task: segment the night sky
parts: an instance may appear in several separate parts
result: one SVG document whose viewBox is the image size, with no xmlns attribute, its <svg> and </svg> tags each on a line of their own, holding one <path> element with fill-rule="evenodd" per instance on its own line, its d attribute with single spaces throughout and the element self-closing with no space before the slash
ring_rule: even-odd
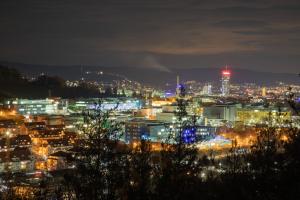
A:
<svg viewBox="0 0 300 200">
<path fill-rule="evenodd" d="M 242 68 L 265 71 L 295 73 L 300 71 L 300 0 L 195 0 L 99 0 L 95 1 L 87 0 L 47 0 L 0 0 L 0 60 L 5 61 L 32 64 L 67 65 L 78 65 L 78 64 L 125 67 L 130 66 L 152 68 L 164 71 L 171 71 L 175 68 L 196 68 L 219 67 L 227 64 L 235 68 Z"/>
</svg>

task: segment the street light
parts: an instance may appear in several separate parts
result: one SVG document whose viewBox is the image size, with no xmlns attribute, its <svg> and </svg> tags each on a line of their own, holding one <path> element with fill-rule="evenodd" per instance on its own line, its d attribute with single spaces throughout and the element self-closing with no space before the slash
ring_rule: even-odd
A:
<svg viewBox="0 0 300 200">
<path fill-rule="evenodd" d="M 10 137 L 11 134 L 9 130 L 6 131 L 6 136 L 9 137 Z"/>
</svg>

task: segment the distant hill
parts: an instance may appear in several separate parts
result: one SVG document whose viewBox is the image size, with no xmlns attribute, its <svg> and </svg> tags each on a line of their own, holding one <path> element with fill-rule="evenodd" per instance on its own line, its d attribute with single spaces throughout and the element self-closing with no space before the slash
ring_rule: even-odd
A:
<svg viewBox="0 0 300 200">
<path fill-rule="evenodd" d="M 50 76 L 44 75 L 39 77 L 33 81 L 30 81 L 25 78 L 22 78 L 22 74 L 18 72 L 15 68 L 3 66 L 0 65 L 0 101 L 1 101 L 7 98 L 27 98 L 32 99 L 49 97 L 51 94 L 51 97 L 75 98 L 82 97 L 109 97 L 116 96 L 118 95 L 108 92 L 100 95 L 98 88 L 94 86 L 88 85 L 83 82 L 80 83 L 78 87 L 66 87 L 65 80 L 57 76 Z"/>
<path fill-rule="evenodd" d="M 125 77 L 146 84 L 157 86 L 164 86 L 166 83 L 175 84 L 176 80 L 176 75 L 180 75 L 181 80 L 194 80 L 202 82 L 219 82 L 221 74 L 221 69 L 215 68 L 192 68 L 172 69 L 171 72 L 160 71 L 156 69 L 133 67 L 115 67 L 93 66 L 80 65 L 70 66 L 60 66 L 38 65 L 2 62 L 5 65 L 13 67 L 17 69 L 21 72 L 27 75 L 37 75 L 43 73 L 53 76 L 59 76 L 65 79 L 77 80 L 83 77 L 89 80 L 99 80 L 105 82 L 109 82 L 113 80 L 125 78 Z M 232 69 L 232 82 L 237 83 L 255 83 L 261 85 L 272 85 L 280 81 L 287 83 L 300 83 L 300 80 L 297 74 L 283 73 L 262 72 L 243 69 Z M 101 71 L 104 73 L 98 75 L 94 72 Z M 93 73 L 86 74 L 87 70 L 88 71 Z"/>
</svg>

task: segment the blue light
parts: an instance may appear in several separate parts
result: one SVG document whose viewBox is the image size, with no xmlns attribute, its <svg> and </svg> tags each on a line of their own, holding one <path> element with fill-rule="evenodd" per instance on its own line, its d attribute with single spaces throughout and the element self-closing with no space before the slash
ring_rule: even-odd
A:
<svg viewBox="0 0 300 200">
<path fill-rule="evenodd" d="M 196 129 L 193 127 L 189 127 L 185 129 L 184 128 L 182 135 L 182 140 L 185 142 L 183 143 L 189 144 L 194 143 L 196 140 Z"/>
<path fill-rule="evenodd" d="M 174 96 L 174 92 L 165 92 L 165 97 L 167 97 Z"/>
<path fill-rule="evenodd" d="M 178 83 L 177 88 L 182 89 L 184 89 L 184 85 L 183 84 L 179 84 Z"/>
<path fill-rule="evenodd" d="M 142 140 L 148 140 L 149 138 L 150 137 L 146 134 L 142 134 L 141 137 Z"/>
</svg>

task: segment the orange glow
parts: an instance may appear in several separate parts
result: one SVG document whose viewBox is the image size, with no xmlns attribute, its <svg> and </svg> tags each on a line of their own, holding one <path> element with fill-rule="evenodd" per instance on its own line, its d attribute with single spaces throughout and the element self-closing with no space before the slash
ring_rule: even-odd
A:
<svg viewBox="0 0 300 200">
<path fill-rule="evenodd" d="M 281 140 L 285 142 L 287 142 L 289 139 L 287 135 L 282 135 Z"/>
<path fill-rule="evenodd" d="M 226 132 L 220 133 L 219 134 L 224 137 L 230 140 L 235 141 L 238 146 L 243 147 L 247 147 L 252 146 L 256 139 L 256 135 L 257 133 L 253 130 L 248 131 L 241 133 L 240 133 L 233 131 Z"/>
<path fill-rule="evenodd" d="M 46 170 L 46 165 L 45 161 L 36 161 L 35 165 L 35 169 L 38 170 Z"/>
<path fill-rule="evenodd" d="M 167 100 L 156 100 L 152 101 L 152 106 L 157 107 L 163 106 L 166 105 L 170 105 L 174 102 L 173 101 Z"/>
</svg>

